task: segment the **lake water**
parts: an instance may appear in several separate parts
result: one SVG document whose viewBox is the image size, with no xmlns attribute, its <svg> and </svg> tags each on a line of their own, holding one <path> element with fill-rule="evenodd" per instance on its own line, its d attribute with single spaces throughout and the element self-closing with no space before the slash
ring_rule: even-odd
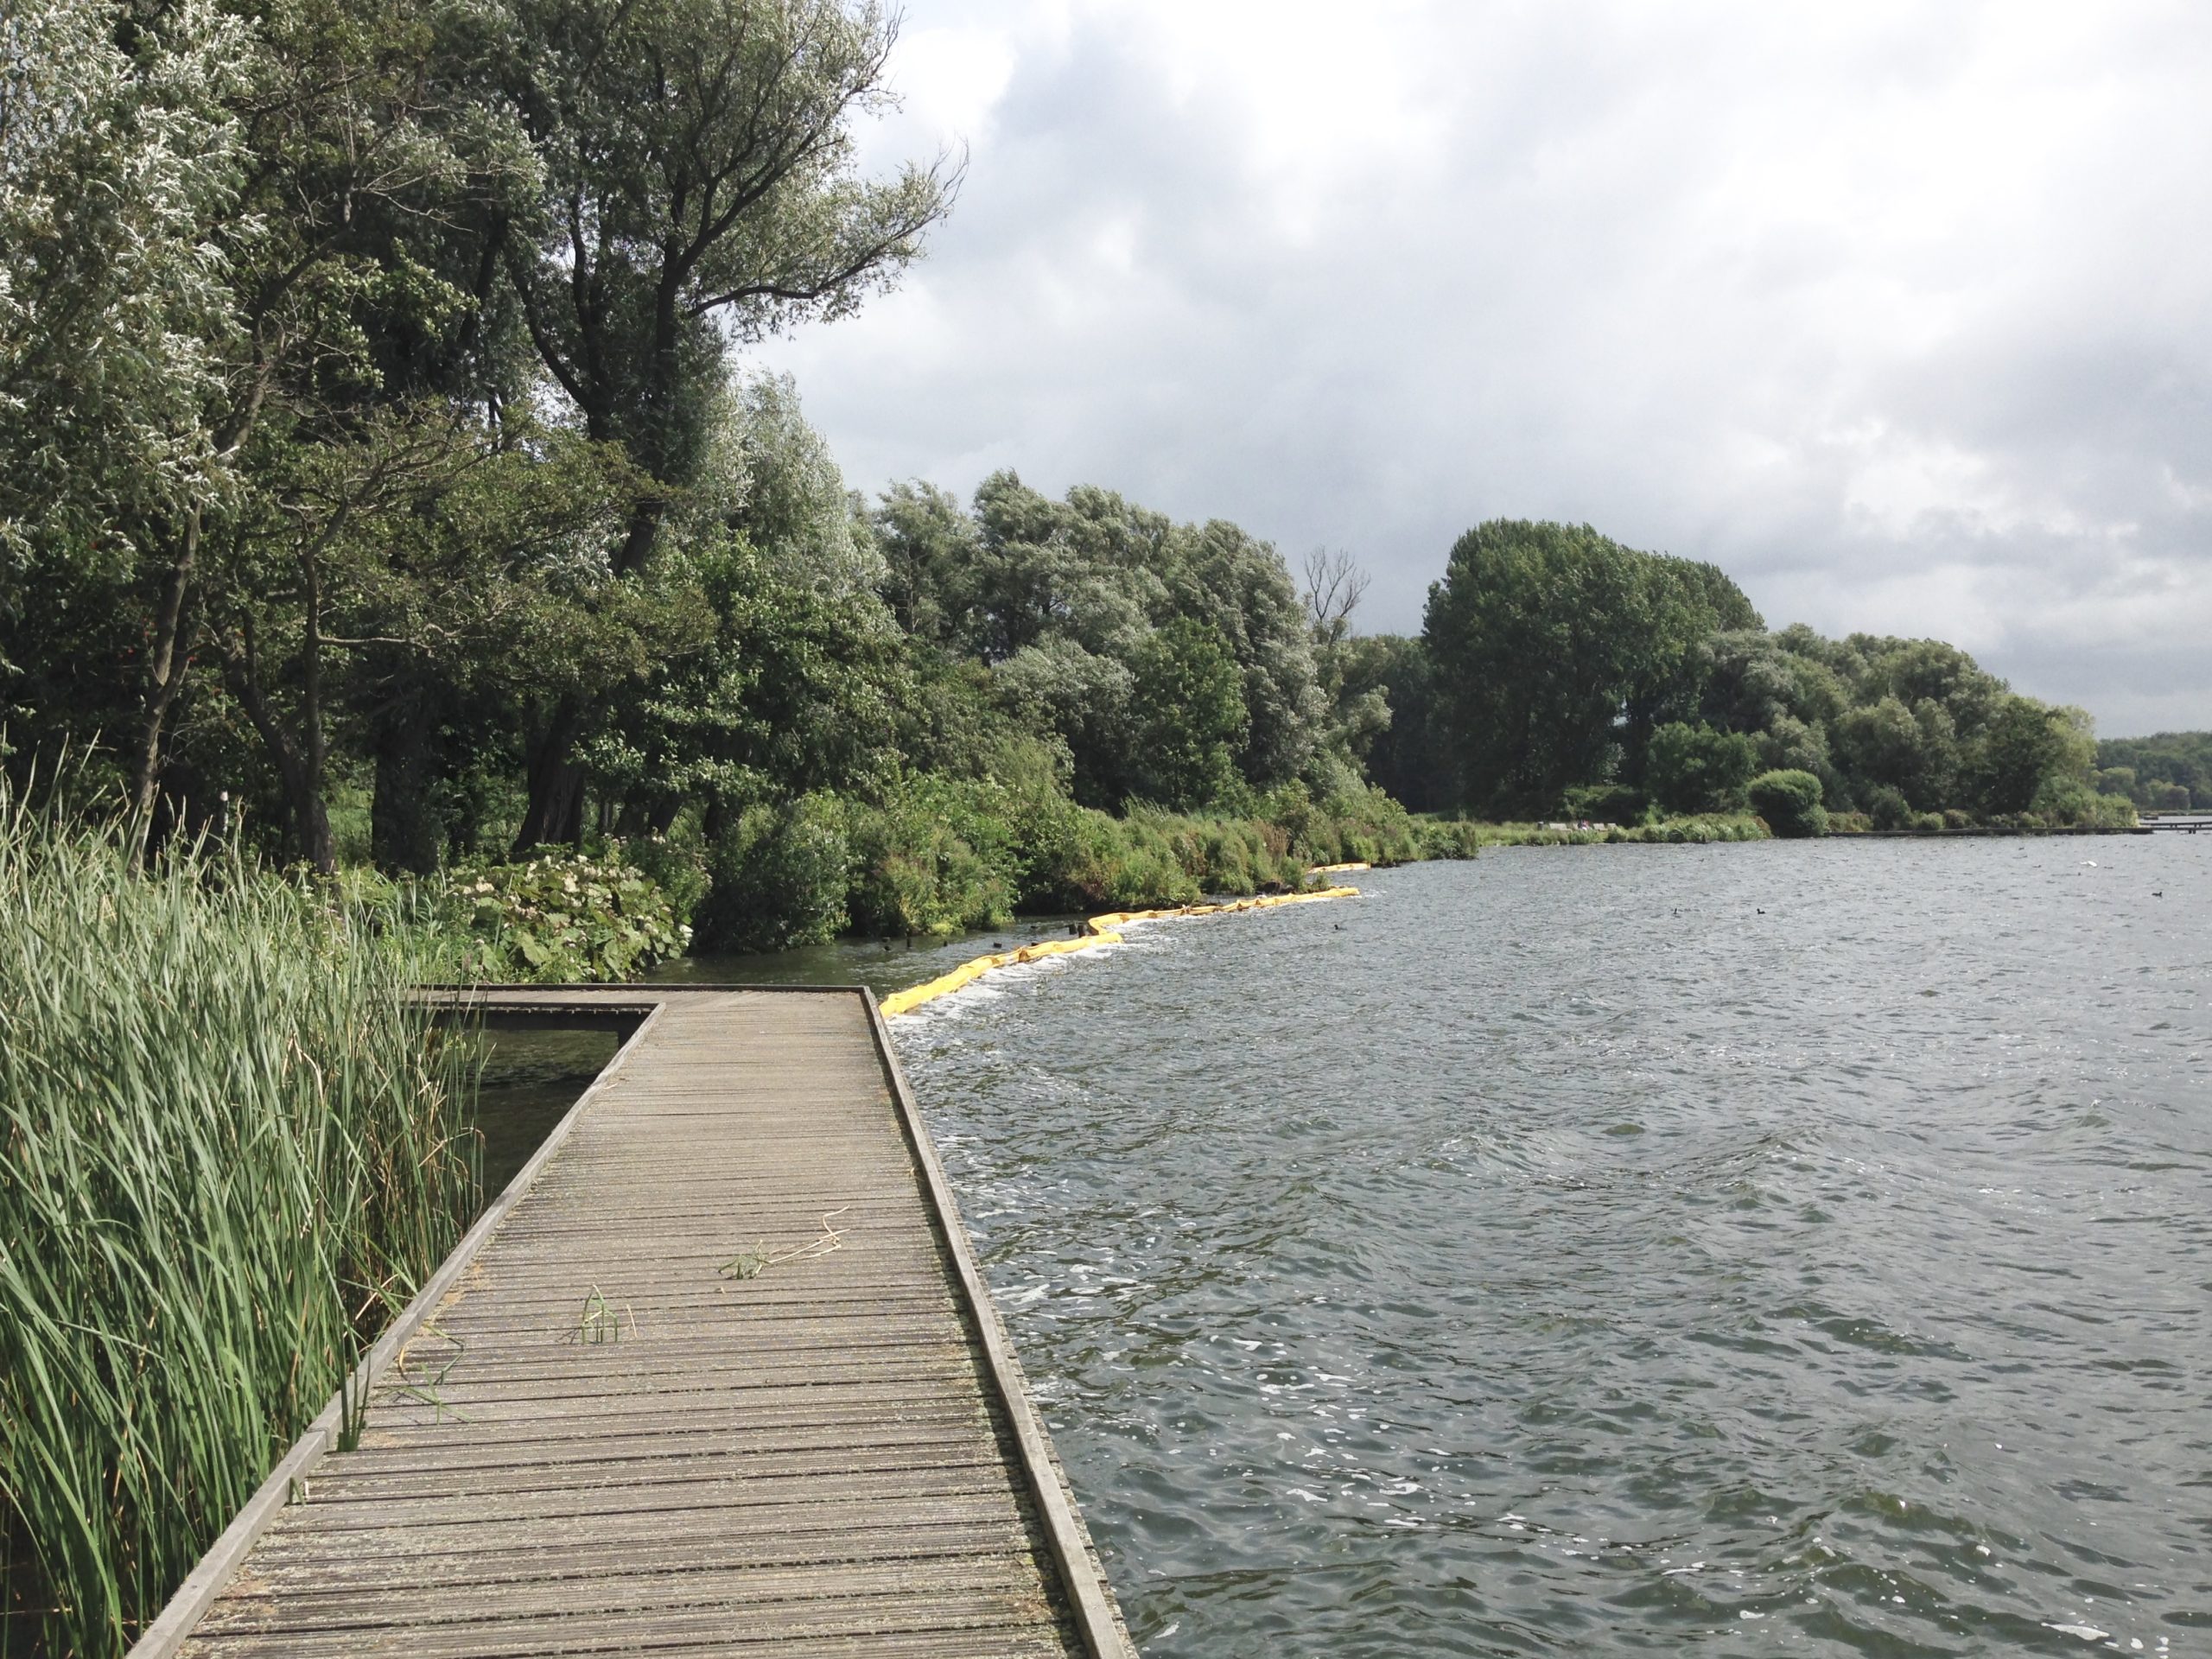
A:
<svg viewBox="0 0 2212 1659">
<path fill-rule="evenodd" d="M 1976 1654 L 2212 1652 L 2212 836 L 1522 849 L 1358 877 L 1363 899 L 1138 929 L 1124 946 L 1010 971 L 897 1024 L 899 1045 L 1133 1629 L 1147 1655 Z"/>
</svg>

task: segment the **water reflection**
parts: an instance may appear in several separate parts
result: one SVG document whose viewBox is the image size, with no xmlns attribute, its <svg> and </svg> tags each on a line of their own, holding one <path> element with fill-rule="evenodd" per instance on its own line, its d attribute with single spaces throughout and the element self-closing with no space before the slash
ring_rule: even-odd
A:
<svg viewBox="0 0 2212 1659">
<path fill-rule="evenodd" d="M 480 1036 L 485 1055 L 472 1127 L 480 1138 L 482 1203 L 496 1198 L 614 1054 L 619 1040 L 611 1031 L 541 1031 L 489 1032 Z"/>
</svg>

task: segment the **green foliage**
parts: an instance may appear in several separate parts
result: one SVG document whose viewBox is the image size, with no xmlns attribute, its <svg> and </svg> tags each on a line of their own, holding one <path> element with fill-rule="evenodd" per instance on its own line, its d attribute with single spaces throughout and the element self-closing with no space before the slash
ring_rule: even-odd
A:
<svg viewBox="0 0 2212 1659">
<path fill-rule="evenodd" d="M 505 264 L 544 367 L 575 402 L 594 438 L 621 443 L 646 474 L 672 486 L 694 483 L 709 446 L 702 416 L 713 402 L 724 334 L 750 341 L 805 319 L 849 313 L 918 255 L 920 233 L 949 207 L 949 181 L 938 171 L 911 168 L 880 183 L 857 176 L 850 120 L 880 100 L 893 23 L 882 11 L 823 0 L 671 0 L 640 7 L 602 0 L 518 0 L 495 68 L 503 100 L 519 113 L 537 166 L 526 234 Z M 647 515 L 618 556 L 620 569 L 634 568 L 650 553 L 656 518 Z"/>
<path fill-rule="evenodd" d="M 1820 779 L 1808 772 L 1791 770 L 1769 771 L 1751 780 L 1746 791 L 1751 807 L 1778 838 L 1802 838 L 1826 834 L 1828 822 L 1822 803 L 1822 786 Z"/>
<path fill-rule="evenodd" d="M 1718 732 L 1707 726 L 1673 722 L 1657 728 L 1652 734 L 1645 771 L 1645 783 L 1651 797 L 1665 810 L 1677 815 L 1713 811 L 1740 802 L 1743 790 L 1758 767 L 1758 747 L 1744 734 Z"/>
<path fill-rule="evenodd" d="M 1374 645 L 1392 724 L 1369 747 L 1373 774 L 1402 799 L 1421 805 L 1455 803 L 1503 817 L 1557 807 L 1589 817 L 1599 789 L 1635 788 L 1672 812 L 1728 806 L 1754 771 L 1802 771 L 1821 779 L 1824 805 L 1840 812 L 1878 802 L 1884 821 L 1903 823 L 1919 812 L 1961 810 L 1992 823 L 2017 819 L 2048 784 L 2075 779 L 2091 793 L 2129 794 L 2143 805 L 2185 800 L 2187 785 L 2089 780 L 2095 754 L 2086 715 L 2018 696 L 1958 649 L 1939 641 L 1857 635 L 1832 641 L 1800 625 L 1769 633 L 1726 579 L 1707 567 L 1633 552 L 1584 527 L 1494 522 L 1462 537 L 1444 581 L 1433 587 L 1423 639 Z M 2119 768 L 2127 754 L 2114 749 L 2105 764 Z"/>
<path fill-rule="evenodd" d="M 1643 821 L 1651 810 L 1651 799 L 1643 791 L 1624 784 L 1610 783 L 1573 786 L 1566 791 L 1562 805 L 1566 815 L 1579 821 L 1630 825 Z"/>
<path fill-rule="evenodd" d="M 208 245 L 236 207 L 243 182 L 244 136 L 230 104 L 240 90 L 250 38 L 240 22 L 203 3 L 158 9 L 120 29 L 114 7 L 98 0 L 23 0 L 0 23 L 0 569 L 25 565 L 59 574 L 77 560 L 104 579 L 123 575 L 150 521 L 181 514 L 224 486 L 219 438 L 207 416 L 237 326 L 221 262 L 207 257 Z"/>
<path fill-rule="evenodd" d="M 690 925 L 713 884 L 706 849 L 694 827 L 688 823 L 669 836 L 646 836 L 620 842 L 620 855 L 665 896 L 674 919 L 680 925 Z"/>
<path fill-rule="evenodd" d="M 1090 805 L 1116 806 L 1130 793 L 1190 798 L 1188 779 L 1139 777 L 1134 770 L 1130 702 L 1139 667 L 1161 673 L 1160 653 L 1187 655 L 1189 642 L 1161 647 L 1151 636 L 1179 622 L 1209 626 L 1232 663 L 1244 718 L 1228 741 L 1236 777 L 1260 790 L 1295 777 L 1313 753 L 1324 708 L 1306 615 L 1276 550 L 1224 521 L 1182 525 L 1107 490 L 1080 486 L 1055 503 L 1002 472 L 977 488 L 970 514 L 925 486 L 904 486 L 887 495 L 873 518 L 887 563 L 887 597 L 928 644 L 989 664 L 1008 701 L 1039 734 L 1058 737 L 1071 752 L 1076 798 Z"/>
<path fill-rule="evenodd" d="M 365 905 L 268 876 L 241 857 L 175 849 L 146 871 L 109 835 L 41 825 L 20 803 L 0 801 L 0 1536 L 13 1542 L 10 1588 L 46 1613 L 40 1652 L 119 1655 L 328 1397 L 390 1313 L 403 1305 L 458 1239 L 477 1198 L 463 1103 L 471 1079 L 404 999 L 407 985 L 444 967 L 401 907 Z"/>
<path fill-rule="evenodd" d="M 1450 730 L 1459 801 L 1497 817 L 1553 809 L 1570 785 L 1602 781 L 1618 762 L 1633 782 L 1641 771 L 1649 734 L 1658 722 L 1695 709 L 1700 645 L 1716 632 L 1758 625 L 1748 601 L 1713 567 L 1630 550 L 1584 526 L 1493 520 L 1465 533 L 1453 547 L 1445 577 L 1431 588 L 1423 635 Z"/>
<path fill-rule="evenodd" d="M 445 908 L 477 943 L 470 976 L 487 979 L 559 983 L 625 980 L 684 950 L 691 931 L 678 920 L 669 896 L 633 865 L 621 859 L 619 842 L 599 859 L 552 849 L 515 864 L 462 865 L 443 878 L 440 896 Z"/>
<path fill-rule="evenodd" d="M 1121 817 L 1076 804 L 1053 785 L 1052 774 L 1015 770 L 1004 778 L 906 775 L 871 798 L 815 795 L 787 806 L 751 808 L 718 841 L 709 862 L 714 886 L 697 912 L 697 947 L 705 951 L 766 950 L 825 940 L 842 930 L 879 938 L 927 938 L 1004 925 L 1015 912 L 1082 913 L 1186 904 L 1207 896 L 1289 891 L 1306 885 L 1308 868 L 1323 862 L 1391 862 L 1424 855 L 1422 838 L 1398 804 L 1369 788 L 1318 805 L 1297 782 L 1273 792 L 1258 817 L 1187 816 L 1138 805 Z"/>
<path fill-rule="evenodd" d="M 855 929 L 882 937 L 925 937 L 1004 925 L 1012 916 L 1016 888 L 1016 858 L 1002 804 L 991 785 L 923 777 L 904 780 L 875 804 L 849 804 L 847 817 L 855 858 L 854 886 L 849 900 Z"/>
<path fill-rule="evenodd" d="M 2063 775 L 2046 779 L 2031 804 L 2031 813 L 2052 827 L 2091 828 L 2129 828 L 2138 823 L 2138 814 L 2133 801 L 2125 794 L 2096 792 L 2088 783 L 2077 777 Z"/>
<path fill-rule="evenodd" d="M 1415 812 L 1433 812 L 1449 807 L 1457 791 L 1448 718 L 1428 650 L 1421 639 L 1382 635 L 1354 638 L 1346 647 L 1356 661 L 1344 673 L 1382 699 L 1389 717 L 1387 725 L 1373 734 L 1367 746 L 1366 769 L 1374 784 Z"/>
<path fill-rule="evenodd" d="M 2052 709 L 2024 697 L 2006 695 L 2000 701 L 1962 766 L 1963 780 L 1974 804 L 1985 817 L 2016 815 L 2028 810 L 2052 775 L 2086 771 L 2094 753 L 2094 743 L 2069 716 L 2070 711 Z"/>
<path fill-rule="evenodd" d="M 1717 813 L 1652 819 L 1643 823 L 1616 823 L 1584 829 L 1575 822 L 1494 822 L 1427 818 L 1417 821 L 1416 830 L 1426 857 L 1472 857 L 1484 847 L 1578 846 L 1629 843 L 1701 844 L 1768 839 L 1770 832 L 1762 820 L 1745 813 Z"/>
<path fill-rule="evenodd" d="M 750 952 L 825 943 L 845 928 L 851 855 L 842 812 L 833 797 L 810 796 L 780 805 L 761 805 L 746 810 L 715 842 L 709 854 L 710 889 L 696 913 L 694 944 L 700 950 Z"/>
<path fill-rule="evenodd" d="M 1866 814 L 1874 830 L 1893 831 L 1912 828 L 1916 815 L 1902 791 L 1891 785 L 1879 784 L 1862 796 Z"/>
<path fill-rule="evenodd" d="M 1184 811 L 1231 798 L 1241 781 L 1235 755 L 1250 725 L 1236 665 L 1217 630 L 1194 617 L 1179 616 L 1148 636 L 1132 655 L 1131 719 L 1135 749 L 1131 783 L 1140 798 Z"/>
<path fill-rule="evenodd" d="M 1305 867 L 1344 862 L 1396 863 L 1423 856 L 1409 812 L 1382 790 L 1364 785 L 1345 789 L 1316 804 L 1302 783 L 1292 783 L 1274 791 L 1261 804 L 1264 818 L 1284 830 L 1292 858 Z"/>
<path fill-rule="evenodd" d="M 2146 738 L 2101 740 L 2098 744 L 2096 764 L 2111 774 L 2099 785 L 2104 791 L 2127 794 L 2139 808 L 2164 810 L 2212 810 L 2212 733 L 2164 733 Z"/>
<path fill-rule="evenodd" d="M 1414 826 L 1417 855 L 1421 859 L 1462 860 L 1475 858 L 1484 844 L 1497 844 L 1495 841 L 1486 841 L 1483 833 L 1486 826 L 1463 820 L 1423 818 L 1416 820 Z"/>
</svg>

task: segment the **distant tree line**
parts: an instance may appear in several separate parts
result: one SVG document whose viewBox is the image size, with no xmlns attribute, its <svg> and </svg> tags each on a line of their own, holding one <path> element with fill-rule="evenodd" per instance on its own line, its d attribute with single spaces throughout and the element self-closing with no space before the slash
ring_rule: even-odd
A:
<svg viewBox="0 0 2212 1659">
<path fill-rule="evenodd" d="M 2129 797 L 2139 807 L 2153 810 L 2212 810 L 2212 733 L 2164 733 L 2145 738 L 2101 740 L 2097 747 L 2099 787 Z"/>
<path fill-rule="evenodd" d="M 1713 565 L 1632 550 L 1586 527 L 1498 520 L 1471 530 L 1453 546 L 1445 576 L 1432 587 L 1421 637 L 1360 641 L 1358 677 L 1382 692 L 1393 718 L 1370 755 L 1376 779 L 1411 806 L 1508 818 L 1562 813 L 1613 817 L 1740 805 L 1757 775 L 1799 772 L 1817 779 L 1827 810 L 1863 813 L 1876 828 L 2028 817 L 2060 823 L 2125 820 L 2133 806 L 2102 773 L 2088 715 L 2017 694 L 1957 648 L 1938 641 L 1856 635 L 1833 641 L 1801 625 L 1770 632 L 1741 590 Z"/>
</svg>

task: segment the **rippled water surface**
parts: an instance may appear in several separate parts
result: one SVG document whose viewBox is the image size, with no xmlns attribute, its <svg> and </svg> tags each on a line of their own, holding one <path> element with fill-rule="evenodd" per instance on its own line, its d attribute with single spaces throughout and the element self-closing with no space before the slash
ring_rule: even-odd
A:
<svg viewBox="0 0 2212 1659">
<path fill-rule="evenodd" d="M 1120 948 L 1013 971 L 899 1024 L 899 1045 L 1134 1630 L 1147 1656 L 1619 1653 L 1982 1654 L 2212 1650 L 2212 836 L 2063 840 L 1529 849 L 1361 877 L 1363 899 L 1149 927 Z"/>
</svg>

